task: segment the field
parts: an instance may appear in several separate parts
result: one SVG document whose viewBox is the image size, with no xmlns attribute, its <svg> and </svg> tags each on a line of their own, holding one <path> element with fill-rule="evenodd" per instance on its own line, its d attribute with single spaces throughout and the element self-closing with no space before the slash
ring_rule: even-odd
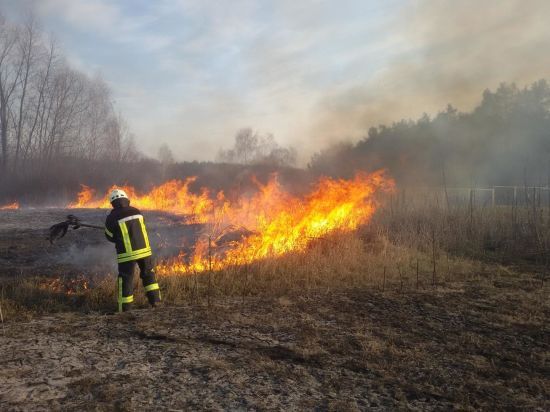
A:
<svg viewBox="0 0 550 412">
<path fill-rule="evenodd" d="M 0 304 L 3 320 L 0 335 L 0 408 L 4 410 L 194 410 L 198 409 L 265 410 L 445 410 L 549 410 L 550 301 L 547 253 L 548 220 L 546 212 L 527 209 L 472 210 L 418 209 L 393 203 L 369 225 L 353 233 L 338 233 L 312 241 L 307 251 L 212 273 L 160 278 L 167 306 L 153 310 L 147 309 L 137 282 L 138 309 L 130 313 L 114 314 L 114 255 L 100 231 L 73 231 L 53 246 L 46 241 L 44 228 L 63 218 L 67 211 L 54 209 L 6 211 L 0 213 Z M 174 245 L 191 245 L 203 228 L 183 225 L 170 215 L 151 212 L 148 216 L 159 256 L 174 254 Z M 98 210 L 79 210 L 77 214 L 90 222 L 101 222 L 105 213 Z"/>
</svg>

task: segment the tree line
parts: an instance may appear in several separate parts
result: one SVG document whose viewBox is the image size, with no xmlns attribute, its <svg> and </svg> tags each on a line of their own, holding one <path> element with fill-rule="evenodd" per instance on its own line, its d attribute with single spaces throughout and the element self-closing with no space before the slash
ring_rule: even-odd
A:
<svg viewBox="0 0 550 412">
<path fill-rule="evenodd" d="M 36 19 L 28 17 L 24 23 L 12 23 L 0 15 L 0 179 L 39 176 L 67 159 L 127 161 L 137 158 L 138 154 L 131 135 L 125 122 L 115 111 L 108 85 L 98 76 L 92 78 L 71 66 L 54 40 L 42 32 Z"/>
<path fill-rule="evenodd" d="M 485 90 L 479 104 L 470 112 L 460 112 L 451 105 L 433 117 L 426 115 L 415 121 L 403 119 L 388 126 L 372 127 L 364 138 L 355 143 L 339 142 L 313 156 L 308 168 L 315 173 L 343 177 L 351 175 L 357 170 L 372 170 L 384 168 L 401 184 L 420 186 L 435 185 L 472 186 L 495 185 L 550 185 L 550 88 L 546 80 L 540 80 L 527 87 L 521 88 L 514 84 L 503 83 L 495 91 Z"/>
</svg>

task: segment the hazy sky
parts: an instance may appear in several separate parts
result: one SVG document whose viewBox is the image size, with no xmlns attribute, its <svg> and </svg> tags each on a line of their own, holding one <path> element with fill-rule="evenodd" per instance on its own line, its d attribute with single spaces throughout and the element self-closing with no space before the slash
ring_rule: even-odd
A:
<svg viewBox="0 0 550 412">
<path fill-rule="evenodd" d="M 111 87 L 117 107 L 128 121 L 142 150 L 155 155 L 160 144 L 168 143 L 179 160 L 212 160 L 219 148 L 229 146 L 236 131 L 243 126 L 272 133 L 280 143 L 295 145 L 304 159 L 336 139 L 357 139 L 365 134 L 369 126 L 406 117 L 418 118 L 423 112 L 434 113 L 450 102 L 464 110 L 471 108 L 485 87 L 496 87 L 500 81 L 516 81 L 520 86 L 542 77 L 550 78 L 550 1 L 542 0 L 379 0 L 277 0 L 271 1 L 143 0 L 0 0 L 0 12 L 15 20 L 31 9 L 39 18 L 44 30 L 55 34 L 72 65 L 93 75 L 99 72 Z"/>
</svg>

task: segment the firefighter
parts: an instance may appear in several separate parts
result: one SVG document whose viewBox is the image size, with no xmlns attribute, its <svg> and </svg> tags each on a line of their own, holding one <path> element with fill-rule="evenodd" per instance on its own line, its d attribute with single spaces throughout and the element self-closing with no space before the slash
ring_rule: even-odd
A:
<svg viewBox="0 0 550 412">
<path fill-rule="evenodd" d="M 117 288 L 118 308 L 119 312 L 130 310 L 133 302 L 133 276 L 135 265 L 139 266 L 141 278 L 149 304 L 154 308 L 161 300 L 161 294 L 152 265 L 152 253 L 143 217 L 138 209 L 130 206 L 130 200 L 124 191 L 120 189 L 114 189 L 111 193 L 109 199 L 113 208 L 106 220 L 105 227 L 105 235 L 110 242 L 115 243 L 117 255 L 118 269 Z"/>
</svg>

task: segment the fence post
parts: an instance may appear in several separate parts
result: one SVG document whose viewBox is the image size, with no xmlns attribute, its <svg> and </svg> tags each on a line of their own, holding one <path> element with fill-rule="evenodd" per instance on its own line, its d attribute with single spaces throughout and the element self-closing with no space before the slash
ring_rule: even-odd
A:
<svg viewBox="0 0 550 412">
<path fill-rule="evenodd" d="M 211 286 L 212 276 L 212 262 L 211 241 L 211 235 L 209 235 L 208 238 L 208 262 L 209 266 L 208 273 L 208 297 L 207 302 L 209 309 L 211 305 L 211 290 L 212 284 Z"/>
<path fill-rule="evenodd" d="M 474 204 L 473 206 L 474 198 L 474 193 L 472 188 L 470 188 L 469 193 L 469 205 L 470 223 L 470 231 L 473 223 L 473 210 Z"/>
</svg>

